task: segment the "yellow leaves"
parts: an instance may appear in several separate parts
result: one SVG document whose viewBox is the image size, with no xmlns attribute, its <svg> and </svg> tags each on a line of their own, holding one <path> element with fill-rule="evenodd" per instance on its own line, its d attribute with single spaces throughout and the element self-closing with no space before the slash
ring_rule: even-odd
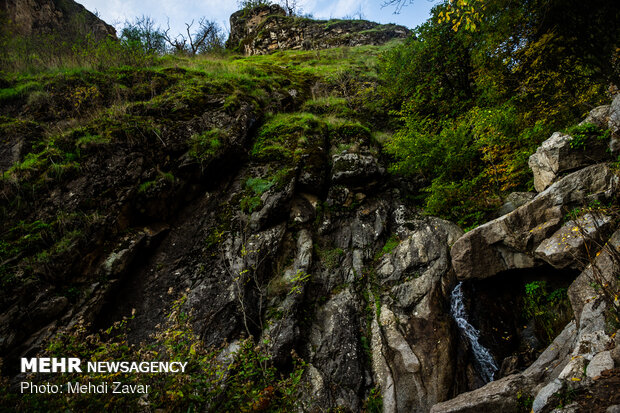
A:
<svg viewBox="0 0 620 413">
<path fill-rule="evenodd" d="M 446 6 L 447 10 L 441 11 L 438 15 L 438 23 L 452 22 L 452 29 L 456 32 L 462 27 L 469 31 L 475 31 L 478 27 L 476 22 L 480 22 L 482 18 L 481 10 L 484 12 L 485 6 L 482 0 L 450 0 Z"/>
</svg>

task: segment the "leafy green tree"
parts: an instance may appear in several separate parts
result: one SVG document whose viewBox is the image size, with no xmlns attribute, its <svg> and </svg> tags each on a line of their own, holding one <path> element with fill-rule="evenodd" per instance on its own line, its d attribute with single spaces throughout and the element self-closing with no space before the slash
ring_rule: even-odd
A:
<svg viewBox="0 0 620 413">
<path fill-rule="evenodd" d="M 610 83 L 619 84 L 617 65 L 619 26 L 619 9 L 602 0 L 587 4 L 574 0 L 528 0 L 521 2 L 506 0 L 489 0 L 480 8 L 478 0 L 445 2 L 432 9 L 432 19 L 415 30 L 415 37 L 394 48 L 384 56 L 380 66 L 383 77 L 383 93 L 400 120 L 401 126 L 386 147 L 394 160 L 392 171 L 420 178 L 422 183 L 420 197 L 428 211 L 458 221 L 467 226 L 488 218 L 501 202 L 501 198 L 511 191 L 527 189 L 531 186 L 527 158 L 550 133 L 578 121 L 592 108 L 606 101 L 605 91 Z M 478 14 L 466 18 L 469 6 L 478 9 Z M 404 5 L 409 1 L 395 1 L 388 3 Z"/>
<path fill-rule="evenodd" d="M 154 20 L 149 16 L 144 15 L 136 18 L 133 22 L 127 21 L 121 32 L 120 40 L 127 45 L 143 49 L 146 53 L 155 54 L 164 54 L 166 51 L 166 43 L 164 38 L 164 34 L 159 27 L 157 27 Z"/>
</svg>

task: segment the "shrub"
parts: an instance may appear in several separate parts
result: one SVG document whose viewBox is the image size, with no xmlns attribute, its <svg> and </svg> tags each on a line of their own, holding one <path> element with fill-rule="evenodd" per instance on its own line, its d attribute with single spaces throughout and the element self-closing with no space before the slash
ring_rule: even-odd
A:
<svg viewBox="0 0 620 413">
<path fill-rule="evenodd" d="M 545 345 L 549 344 L 558 334 L 572 316 L 572 312 L 565 288 L 560 288 L 549 293 L 546 282 L 544 281 L 535 281 L 525 285 L 525 295 L 523 305 L 523 315 L 526 320 L 534 319 L 538 335 L 542 337 Z"/>
</svg>

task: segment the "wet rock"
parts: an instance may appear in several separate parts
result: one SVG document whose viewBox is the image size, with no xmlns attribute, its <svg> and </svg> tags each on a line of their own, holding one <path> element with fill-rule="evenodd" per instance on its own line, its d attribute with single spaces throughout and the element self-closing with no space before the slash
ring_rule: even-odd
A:
<svg viewBox="0 0 620 413">
<path fill-rule="evenodd" d="M 431 409 L 432 413 L 460 412 L 467 413 L 504 411 L 511 412 L 520 411 L 517 395 L 537 394 L 544 386 L 553 381 L 569 362 L 575 339 L 576 333 L 575 322 L 570 322 L 562 332 L 531 366 L 521 373 L 508 376 L 489 383 L 482 387 L 470 392 L 463 393 L 452 399 L 435 405 Z"/>
<path fill-rule="evenodd" d="M 478 278 L 485 278 L 510 269 L 531 268 L 541 264 L 534 256 L 534 252 L 539 245 L 561 227 L 565 211 L 590 202 L 595 199 L 602 201 L 611 199 L 617 191 L 619 177 L 604 164 L 590 166 L 568 175 L 538 195 L 530 202 L 510 213 L 487 223 L 467 233 L 455 243 L 451 250 L 452 264 L 459 279 Z"/>
</svg>

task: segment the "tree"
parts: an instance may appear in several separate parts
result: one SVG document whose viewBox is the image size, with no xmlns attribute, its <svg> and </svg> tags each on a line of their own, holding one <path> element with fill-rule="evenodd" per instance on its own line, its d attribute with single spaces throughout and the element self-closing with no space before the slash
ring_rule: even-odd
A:
<svg viewBox="0 0 620 413">
<path fill-rule="evenodd" d="M 194 56 L 198 53 L 204 53 L 211 50 L 217 49 L 221 49 L 223 43 L 221 34 L 221 30 L 216 22 L 210 21 L 203 17 L 198 22 L 198 29 L 192 33 L 193 21 L 185 24 L 187 36 L 181 33 L 173 38 L 169 35 L 170 30 L 169 23 L 167 28 L 163 34 L 164 39 L 176 53 L 182 53 Z"/>
<path fill-rule="evenodd" d="M 156 26 L 155 21 L 149 16 L 144 15 L 136 18 L 133 22 L 126 21 L 121 33 L 120 40 L 125 44 L 132 47 L 141 47 L 146 53 L 153 54 L 164 54 L 166 51 L 166 44 L 164 35 L 160 28 Z"/>
<path fill-rule="evenodd" d="M 292 16 L 300 15 L 302 11 L 301 10 L 298 5 L 298 1 L 296 0 L 281 0 L 277 3 L 286 11 L 287 15 Z"/>
<path fill-rule="evenodd" d="M 479 24 L 485 9 L 485 2 L 482 0 L 447 0 L 445 3 L 445 11 L 437 16 L 439 22 L 451 22 L 453 30 L 456 31 L 462 27 L 468 30 L 476 30 Z M 403 7 L 414 3 L 415 0 L 384 0 L 383 7 L 391 6 L 395 7 L 395 13 L 400 13 Z"/>
</svg>

